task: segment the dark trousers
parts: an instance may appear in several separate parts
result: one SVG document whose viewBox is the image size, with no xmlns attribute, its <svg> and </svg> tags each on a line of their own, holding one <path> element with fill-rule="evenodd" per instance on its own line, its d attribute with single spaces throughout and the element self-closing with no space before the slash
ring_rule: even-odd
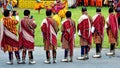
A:
<svg viewBox="0 0 120 68">
<path fill-rule="evenodd" d="M 15 51 L 14 54 L 15 52 L 15 56 L 17 60 L 21 60 L 20 59 L 19 51 Z M 13 52 L 8 52 L 9 54 L 9 60 L 12 61 L 13 61 Z"/>
<path fill-rule="evenodd" d="M 25 60 L 27 51 L 26 49 L 23 49 L 22 56 L 22 60 Z M 29 60 L 33 60 L 33 51 L 28 51 Z"/>
</svg>

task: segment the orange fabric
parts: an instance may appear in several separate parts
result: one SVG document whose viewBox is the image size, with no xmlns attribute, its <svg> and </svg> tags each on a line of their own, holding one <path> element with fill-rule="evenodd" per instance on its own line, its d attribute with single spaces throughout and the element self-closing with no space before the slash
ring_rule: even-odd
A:
<svg viewBox="0 0 120 68">
<path fill-rule="evenodd" d="M 90 5 L 93 6 L 94 6 L 94 0 L 90 0 Z"/>
<path fill-rule="evenodd" d="M 88 0 L 84 0 L 84 6 L 88 6 Z"/>
<path fill-rule="evenodd" d="M 10 18 L 3 18 L 4 22 L 4 26 L 8 29 L 11 30 L 9 31 L 15 34 L 17 34 L 17 30 L 16 26 L 18 23 L 19 22 Z"/>
<path fill-rule="evenodd" d="M 102 7 L 102 0 L 96 0 L 96 6 L 98 7 Z"/>
</svg>

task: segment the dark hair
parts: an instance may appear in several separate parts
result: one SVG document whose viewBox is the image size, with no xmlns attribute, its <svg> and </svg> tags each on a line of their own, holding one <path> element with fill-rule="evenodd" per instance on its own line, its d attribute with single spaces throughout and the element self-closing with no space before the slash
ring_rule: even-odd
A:
<svg viewBox="0 0 120 68">
<path fill-rule="evenodd" d="M 88 10 L 87 9 L 86 7 L 82 7 L 82 10 L 80 11 L 84 12 Z"/>
<path fill-rule="evenodd" d="M 30 11 L 28 10 L 24 10 L 24 16 L 29 16 L 30 15 Z"/>
<path fill-rule="evenodd" d="M 52 11 L 50 10 L 46 10 L 46 16 L 51 16 L 52 15 Z"/>
<path fill-rule="evenodd" d="M 109 8 L 109 13 L 112 13 L 114 11 L 112 7 Z"/>
<path fill-rule="evenodd" d="M 4 14 L 5 17 L 8 17 L 10 13 L 10 10 L 5 10 L 3 14 Z"/>
<path fill-rule="evenodd" d="M 70 18 L 72 14 L 71 15 L 71 11 L 67 11 L 66 13 L 66 17 L 69 18 Z"/>
<path fill-rule="evenodd" d="M 101 8 L 99 7 L 97 7 L 96 10 L 96 12 L 101 12 Z"/>
</svg>

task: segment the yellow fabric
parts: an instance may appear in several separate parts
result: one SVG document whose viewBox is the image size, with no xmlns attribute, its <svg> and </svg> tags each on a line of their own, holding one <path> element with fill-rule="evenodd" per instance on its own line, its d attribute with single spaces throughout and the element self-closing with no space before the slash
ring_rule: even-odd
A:
<svg viewBox="0 0 120 68">
<path fill-rule="evenodd" d="M 59 26 L 61 21 L 61 17 L 57 14 L 53 16 L 53 18 L 57 23 L 58 27 Z"/>
<path fill-rule="evenodd" d="M 42 2 L 36 2 L 35 7 L 35 8 L 33 9 L 38 10 L 42 8 L 44 8 L 44 3 Z"/>
</svg>

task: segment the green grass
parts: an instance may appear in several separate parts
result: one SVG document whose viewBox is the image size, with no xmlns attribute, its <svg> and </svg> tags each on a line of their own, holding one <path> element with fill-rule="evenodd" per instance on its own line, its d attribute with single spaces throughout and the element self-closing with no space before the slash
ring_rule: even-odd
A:
<svg viewBox="0 0 120 68">
<path fill-rule="evenodd" d="M 42 20 L 45 18 L 46 18 L 45 13 L 45 9 L 42 9 L 39 15 L 37 11 L 33 9 L 28 9 L 31 11 L 31 15 L 33 15 L 35 20 L 37 24 L 37 27 L 35 31 L 35 45 L 38 46 L 43 46 L 43 41 L 41 32 L 40 28 Z M 77 25 L 79 17 L 81 16 L 81 7 L 79 7 L 75 9 L 67 9 L 72 12 L 72 19 L 76 22 L 76 26 Z M 96 7 L 87 7 L 88 11 L 88 13 L 92 18 L 96 13 Z M 108 38 L 106 33 L 106 29 L 105 32 L 103 46 L 104 48 L 108 48 L 109 47 Z M 102 7 L 102 13 L 105 18 L 106 19 L 108 15 L 108 7 Z M 20 18 L 23 18 L 23 13 L 24 9 L 16 8 L 14 9 L 17 10 L 19 13 Z M 76 32 L 76 36 L 75 45 L 77 48 L 79 45 L 79 38 Z M 61 33 L 59 30 L 58 37 L 58 46 L 61 46 L 60 37 L 61 37 Z M 0 14 L 0 19 L 2 16 L 2 14 Z M 95 44 L 92 44 L 93 48 Z M 119 47 L 120 49 L 120 46 Z"/>
</svg>

